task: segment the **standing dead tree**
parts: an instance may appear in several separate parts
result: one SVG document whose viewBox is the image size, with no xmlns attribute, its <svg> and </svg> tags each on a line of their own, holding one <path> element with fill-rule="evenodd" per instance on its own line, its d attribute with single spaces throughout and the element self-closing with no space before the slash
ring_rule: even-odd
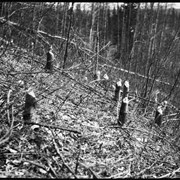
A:
<svg viewBox="0 0 180 180">
<path fill-rule="evenodd" d="M 65 51 L 64 56 L 63 68 L 64 70 L 65 66 L 67 58 L 68 51 L 69 39 L 70 33 L 72 22 L 73 8 L 74 2 L 72 2 L 72 5 L 70 9 L 69 10 L 69 24 L 67 34 L 67 38 Z"/>
<path fill-rule="evenodd" d="M 91 50 L 96 52 L 95 66 L 94 71 L 94 77 L 95 79 L 98 75 L 97 76 L 98 71 L 98 67 L 99 55 L 99 27 L 100 19 L 99 21 L 100 13 L 100 3 L 92 3 L 91 12 L 92 10 L 92 17 L 90 33 L 89 38 L 89 45 Z"/>
</svg>

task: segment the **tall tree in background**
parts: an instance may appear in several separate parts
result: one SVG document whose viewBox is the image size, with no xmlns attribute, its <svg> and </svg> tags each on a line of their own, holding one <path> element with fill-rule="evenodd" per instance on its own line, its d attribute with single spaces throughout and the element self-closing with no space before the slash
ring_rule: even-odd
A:
<svg viewBox="0 0 180 180">
<path fill-rule="evenodd" d="M 68 15 L 69 18 L 68 21 L 69 22 L 67 31 L 66 40 L 66 44 L 64 56 L 63 69 L 65 68 L 67 58 L 68 52 L 68 47 L 70 39 L 70 33 L 72 22 L 72 18 L 73 12 L 74 2 L 72 2 L 72 5 L 68 11 L 69 14 Z"/>
<path fill-rule="evenodd" d="M 99 11 L 97 3 L 92 3 L 91 10 L 92 15 L 91 26 L 89 38 L 89 43 L 91 51 L 92 50 L 94 50 L 94 46 L 95 44 L 94 45 L 96 35 L 95 35 L 97 28 L 96 30 L 97 22 L 98 9 Z"/>
<path fill-rule="evenodd" d="M 120 19 L 121 13 L 120 15 L 121 11 L 121 9 L 118 4 L 117 2 L 117 15 L 118 13 L 117 22 L 117 34 L 118 32 L 117 39 L 117 46 L 119 50 L 120 45 L 120 41 L 121 37 L 120 35 L 121 29 L 120 31 L 121 23 Z"/>
<path fill-rule="evenodd" d="M 134 53 L 140 50 L 139 46 L 140 47 L 139 43 L 142 43 L 138 41 L 139 34 L 138 34 L 140 30 L 139 28 L 140 20 L 140 7 L 141 3 L 137 3 L 137 10 L 136 19 L 135 28 L 131 30 L 134 31 L 133 42 L 131 51 L 130 56 L 131 62 L 129 68 L 129 70 L 132 68 L 130 67 L 134 65 L 134 67 L 132 67 L 133 68 L 132 71 L 135 71 L 133 72 L 137 73 L 138 62 L 138 58 L 135 57 L 136 53 Z M 136 79 L 136 76 L 135 77 Z"/>
<path fill-rule="evenodd" d="M 123 7 L 123 12 L 122 27 L 121 38 L 120 53 L 120 58 L 122 58 L 124 54 L 125 49 L 125 45 L 126 31 L 126 8 L 125 10 L 126 4 L 125 4 L 121 6 Z"/>
<path fill-rule="evenodd" d="M 69 2 L 64 2 L 63 11 L 63 16 L 61 30 L 62 28 L 62 35 L 63 37 L 66 36 L 67 30 L 67 26 L 68 22 L 67 17 L 68 19 L 68 14 L 67 14 L 69 7 Z"/>
<path fill-rule="evenodd" d="M 121 36 L 119 36 L 120 38 L 120 58 L 123 62 L 124 66 L 127 67 L 127 65 L 129 70 L 130 61 L 130 57 L 129 55 L 131 51 L 133 44 L 133 36 L 136 23 L 136 17 L 135 19 L 137 12 L 136 3 L 125 3 L 121 6 L 122 10 L 118 12 L 121 13 L 122 11 L 122 20 L 119 21 L 122 21 Z"/>
<path fill-rule="evenodd" d="M 104 9 L 103 7 L 104 12 L 103 10 L 104 14 L 103 15 L 104 27 L 103 25 L 104 29 L 104 33 L 103 31 L 104 37 L 103 41 L 104 45 L 103 43 L 104 46 L 108 40 L 107 39 L 107 29 L 108 21 L 107 14 L 108 4 L 106 1 L 104 4 L 103 2 Z"/>
<path fill-rule="evenodd" d="M 99 40 L 98 38 L 99 34 L 98 30 L 99 32 L 99 15 L 100 3 L 92 3 L 91 9 L 92 13 L 92 20 L 89 38 L 89 41 L 90 49 L 96 52 L 96 53 L 98 53 L 99 46 Z M 95 66 L 94 73 L 95 75 L 98 69 L 98 54 L 96 56 Z"/>
<path fill-rule="evenodd" d="M 99 71 L 98 70 L 99 58 L 100 42 L 100 26 L 99 28 L 100 24 L 100 11 L 101 5 L 99 2 L 97 8 L 98 8 L 97 15 L 97 25 L 96 29 L 97 27 L 96 34 L 96 52 L 95 50 L 96 54 L 96 58 L 95 67 L 95 72 Z"/>
</svg>

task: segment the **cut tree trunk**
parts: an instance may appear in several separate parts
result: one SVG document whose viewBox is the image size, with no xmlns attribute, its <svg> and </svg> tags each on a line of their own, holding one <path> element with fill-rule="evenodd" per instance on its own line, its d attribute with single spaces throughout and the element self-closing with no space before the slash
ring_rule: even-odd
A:
<svg viewBox="0 0 180 180">
<path fill-rule="evenodd" d="M 119 101 L 120 95 L 120 90 L 122 86 L 122 80 L 120 79 L 116 84 L 115 90 L 115 94 L 113 99 L 116 101 Z"/>
<path fill-rule="evenodd" d="M 127 120 L 128 106 L 128 97 L 125 97 L 122 101 L 121 107 L 119 112 L 118 123 L 120 126 L 124 125 L 124 124 Z"/>
<path fill-rule="evenodd" d="M 45 68 L 45 70 L 51 72 L 52 74 L 53 69 L 54 55 L 52 51 L 52 49 L 49 49 L 51 50 L 47 52 L 47 60 Z"/>
<path fill-rule="evenodd" d="M 32 119 L 35 112 L 35 109 L 37 104 L 35 95 L 32 89 L 30 89 L 32 88 L 28 89 L 26 94 L 25 101 L 25 105 L 23 115 L 23 120 L 26 121 L 31 121 L 31 119 Z"/>
<path fill-rule="evenodd" d="M 120 108 L 118 120 L 118 124 L 121 126 L 125 125 L 124 124 L 127 120 L 128 107 L 128 103 L 129 99 L 128 101 L 129 86 L 129 82 L 127 81 L 125 81 L 123 88 L 123 92 L 122 103 Z"/>
</svg>

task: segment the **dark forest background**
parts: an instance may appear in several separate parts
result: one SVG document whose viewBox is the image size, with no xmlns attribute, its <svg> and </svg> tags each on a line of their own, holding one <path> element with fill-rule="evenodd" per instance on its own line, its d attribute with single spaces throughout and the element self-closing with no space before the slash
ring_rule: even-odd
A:
<svg viewBox="0 0 180 180">
<path fill-rule="evenodd" d="M 143 3 L 126 3 L 112 7 L 109 5 L 112 3 L 92 3 L 87 10 L 86 5 L 82 6 L 79 4 L 73 7 L 73 12 L 71 16 L 70 2 L 64 3 L 59 3 L 33 2 L 29 3 L 11 2 L 3 2 L 0 8 L 1 16 L 17 24 L 27 28 L 32 31 L 42 31 L 54 36 L 59 36 L 63 38 L 67 38 L 76 43 L 81 47 L 85 47 L 95 52 L 99 52 L 98 62 L 101 64 L 108 63 L 114 66 L 148 77 L 147 79 L 140 78 L 138 85 L 141 84 L 141 89 L 145 92 L 145 96 L 150 93 L 154 87 L 154 83 L 149 78 L 165 82 L 174 85 L 174 83 L 178 84 L 179 64 L 179 38 L 180 16 L 179 12 L 173 8 L 168 8 L 167 3 Z M 8 41 L 12 41 L 19 47 L 29 49 L 34 43 L 34 52 L 38 55 L 43 55 L 47 48 L 46 44 L 41 40 L 37 40 L 35 35 L 29 34 L 25 34 L 20 30 L 8 25 L 4 24 L 0 33 L 2 38 Z M 50 38 L 49 40 L 54 46 L 57 55 L 57 59 L 60 64 L 63 60 L 63 47 L 65 43 L 62 39 Z M 157 83 L 158 88 L 160 87 L 164 93 L 168 95 L 173 99 L 178 99 L 172 95 L 175 93 L 175 86 L 172 91 L 172 87 Z M 70 34 L 68 31 L 70 20 L 71 24 Z M 74 59 L 78 63 L 78 57 Z M 135 75 L 132 79 L 139 77 Z M 71 57 L 72 52 L 67 56 Z M 102 58 L 107 58 L 108 62 Z M 129 76 L 126 72 L 126 76 Z"/>
</svg>

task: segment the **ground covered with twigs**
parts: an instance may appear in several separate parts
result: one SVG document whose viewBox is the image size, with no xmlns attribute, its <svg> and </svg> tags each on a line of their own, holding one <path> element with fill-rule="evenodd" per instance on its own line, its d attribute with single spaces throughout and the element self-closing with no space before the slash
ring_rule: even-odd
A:
<svg viewBox="0 0 180 180">
<path fill-rule="evenodd" d="M 123 127 L 118 126 L 117 121 L 117 114 L 120 102 L 117 108 L 117 104 L 113 99 L 114 93 L 112 89 L 106 90 L 103 83 L 99 82 L 90 82 L 90 80 L 84 79 L 81 73 L 83 67 L 80 65 L 73 69 L 63 72 L 59 69 L 55 69 L 53 73 L 45 73 L 43 69 L 43 64 L 36 64 L 32 67 L 28 62 L 30 58 L 23 52 L 23 57 L 19 60 L 9 52 L 2 60 L 2 64 L 0 78 L 1 83 L 0 100 L 1 111 L 0 118 L 1 125 L 0 132 L 0 177 L 27 178 L 27 177 L 38 178 L 143 178 L 176 177 L 180 174 L 179 137 L 179 122 L 172 120 L 179 117 L 173 117 L 171 122 L 170 116 L 165 116 L 163 124 L 161 128 L 157 127 L 153 122 L 154 118 L 154 113 L 140 114 L 139 105 L 135 103 L 130 103 L 127 121 Z M 32 119 L 31 123 L 24 123 L 22 117 L 22 113 L 24 105 L 25 92 L 26 88 L 32 86 L 37 99 L 37 107 Z M 21 81 L 26 82 L 21 85 Z"/>
</svg>

